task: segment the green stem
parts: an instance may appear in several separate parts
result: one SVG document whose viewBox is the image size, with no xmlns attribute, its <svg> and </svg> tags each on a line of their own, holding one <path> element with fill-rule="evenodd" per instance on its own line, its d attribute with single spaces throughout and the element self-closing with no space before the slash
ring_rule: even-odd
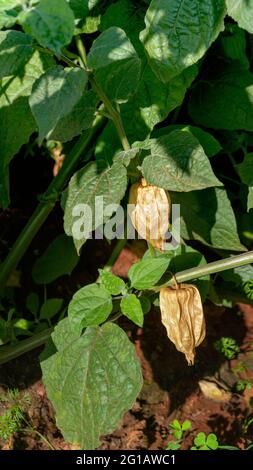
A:
<svg viewBox="0 0 253 470">
<path fill-rule="evenodd" d="M 38 431 L 23 417 L 23 420 L 28 427 L 21 430 L 24 432 L 28 432 L 36 434 L 40 437 L 40 439 L 46 443 L 51 450 L 56 450 L 54 446 L 51 444 L 49 440 Z"/>
<path fill-rule="evenodd" d="M 59 192 L 63 189 L 65 182 L 68 180 L 77 164 L 82 153 L 89 145 L 91 141 L 99 131 L 104 123 L 104 119 L 100 117 L 97 117 L 95 126 L 90 130 L 83 133 L 72 149 L 59 173 L 51 183 L 48 188 L 45 194 L 43 195 L 39 204 L 21 233 L 10 251 L 7 257 L 1 266 L 0 271 L 0 291 L 4 287 L 11 273 L 21 259 L 33 239 L 53 209 L 59 196 Z"/>
<path fill-rule="evenodd" d="M 192 268 L 179 272 L 175 275 L 177 282 L 184 282 L 218 272 L 252 263 L 253 261 L 253 251 L 218 261 L 210 263 L 206 265 Z M 45 343 L 49 338 L 53 329 L 47 330 L 32 337 L 22 341 L 16 345 L 4 347 L 0 348 L 0 364 L 3 364 Z M 156 286 L 147 290 L 157 291 L 158 292 L 161 287 L 165 287 L 170 285 L 173 280 L 161 286 Z"/>
<path fill-rule="evenodd" d="M 0 350 L 0 365 L 12 360 L 27 352 L 28 352 L 44 344 L 50 337 L 53 331 L 53 327 L 46 330 L 26 339 L 21 341 L 17 344 L 9 346 L 3 346 Z"/>
<path fill-rule="evenodd" d="M 253 263 L 253 251 L 249 251 L 240 255 L 232 256 L 232 257 L 209 263 L 205 265 L 187 269 L 188 270 L 181 271 L 175 274 L 176 280 L 180 283 L 205 276 L 220 272 L 226 270 L 231 269 L 252 263 Z M 160 286 L 151 287 L 150 290 L 159 291 L 161 287 L 165 287 L 171 285 L 172 281 L 172 280 Z"/>
<path fill-rule="evenodd" d="M 87 60 L 85 48 L 81 39 L 79 35 L 76 38 L 76 43 L 78 51 L 82 60 L 83 66 L 88 74 L 88 78 L 92 86 L 92 87 L 99 97 L 104 104 L 114 124 L 119 136 L 122 146 L 124 150 L 130 150 L 130 145 L 127 138 L 123 125 L 120 114 L 112 105 L 110 101 L 92 74 L 87 68 Z"/>
</svg>

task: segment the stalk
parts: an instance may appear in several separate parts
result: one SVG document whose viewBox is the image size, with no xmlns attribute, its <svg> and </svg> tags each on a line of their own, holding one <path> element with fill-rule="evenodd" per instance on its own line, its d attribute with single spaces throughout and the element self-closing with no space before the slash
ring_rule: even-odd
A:
<svg viewBox="0 0 253 470">
<path fill-rule="evenodd" d="M 187 269 L 179 272 L 175 274 L 176 279 L 178 283 L 180 283 L 199 278 L 204 276 L 214 274 L 226 270 L 231 269 L 252 263 L 253 263 L 253 251 L 249 251 L 240 255 L 232 256 L 232 257 L 209 263 L 205 265 Z M 159 286 L 155 286 L 149 289 L 158 292 L 162 287 L 166 287 L 172 284 L 173 279 L 164 284 Z"/>
<path fill-rule="evenodd" d="M 23 230 L 14 244 L 7 257 L 0 268 L 0 291 L 4 287 L 11 273 L 15 268 L 28 248 L 31 242 L 53 209 L 66 182 L 72 174 L 78 162 L 81 155 L 88 147 L 91 141 L 99 131 L 104 123 L 104 119 L 100 117 L 97 117 L 96 122 L 93 128 L 83 133 L 70 152 L 62 168 L 59 173 L 50 184 L 45 194 L 41 197 L 41 201 L 30 218 Z"/>
<path fill-rule="evenodd" d="M 176 273 L 175 275 L 177 282 L 184 282 L 201 277 L 237 267 L 252 263 L 253 261 L 253 251 L 252 251 L 236 256 L 210 263 L 206 265 L 192 268 Z M 16 345 L 12 346 L 5 346 L 0 349 L 0 365 L 5 363 L 43 344 L 48 340 L 54 328 L 51 328 L 32 337 L 22 341 Z M 148 290 L 158 291 L 162 287 L 170 286 L 172 280 L 161 286 L 156 286 Z M 250 299 L 248 303 L 251 303 Z"/>
</svg>

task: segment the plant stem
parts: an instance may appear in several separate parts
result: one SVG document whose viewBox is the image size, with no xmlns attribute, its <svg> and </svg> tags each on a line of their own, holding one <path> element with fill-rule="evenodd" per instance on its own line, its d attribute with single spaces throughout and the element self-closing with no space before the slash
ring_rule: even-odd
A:
<svg viewBox="0 0 253 470">
<path fill-rule="evenodd" d="M 59 192 L 63 189 L 64 185 L 72 174 L 82 153 L 89 145 L 91 141 L 99 131 L 104 123 L 104 119 L 100 117 L 97 117 L 94 127 L 88 131 L 84 132 L 76 143 L 66 159 L 62 168 L 59 173 L 51 183 L 43 196 L 42 196 L 41 201 L 34 212 L 16 241 L 0 268 L 0 291 L 4 287 L 11 273 L 18 263 L 26 251 L 31 242 L 50 213 L 52 211 L 59 196 Z"/>
<path fill-rule="evenodd" d="M 0 348 L 0 365 L 12 360 L 19 356 L 36 348 L 44 344 L 50 337 L 53 331 L 53 327 L 46 330 L 31 337 L 21 341 L 17 344 L 9 346 L 4 346 Z"/>
<path fill-rule="evenodd" d="M 94 90 L 104 104 L 114 124 L 119 136 L 122 146 L 124 150 L 130 150 L 130 145 L 127 138 L 122 122 L 120 114 L 112 105 L 110 101 L 100 86 L 97 82 L 93 75 L 87 68 L 86 51 L 80 36 L 76 36 L 76 43 L 78 51 L 82 60 L 83 65 L 88 75 L 88 78 Z"/>
<path fill-rule="evenodd" d="M 232 256 L 232 257 L 209 263 L 205 265 L 187 269 L 188 270 L 181 271 L 175 274 L 176 279 L 178 283 L 185 282 L 197 278 L 216 273 L 226 270 L 231 269 L 252 263 L 253 263 L 253 251 L 249 251 L 240 255 Z M 150 290 L 159 291 L 161 287 L 165 287 L 171 285 L 172 279 L 170 281 L 160 286 L 151 287 Z"/>
<path fill-rule="evenodd" d="M 252 263 L 253 261 L 253 251 L 251 251 L 240 255 L 234 256 L 229 258 L 207 264 L 207 265 L 192 268 L 179 272 L 175 275 L 177 282 L 184 282 L 210 274 Z M 45 343 L 49 338 L 54 328 L 51 328 L 28 339 L 21 341 L 18 345 L 4 347 L 0 348 L 0 364 L 3 364 Z M 161 286 L 156 286 L 147 290 L 157 291 L 158 292 L 161 287 L 165 287 L 171 285 L 173 281 L 173 277 L 169 282 Z M 251 303 L 250 299 L 248 303 Z"/>
</svg>

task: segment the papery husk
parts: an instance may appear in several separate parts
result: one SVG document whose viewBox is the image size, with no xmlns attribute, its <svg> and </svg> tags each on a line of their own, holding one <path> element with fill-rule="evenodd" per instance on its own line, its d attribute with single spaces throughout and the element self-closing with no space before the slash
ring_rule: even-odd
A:
<svg viewBox="0 0 253 470">
<path fill-rule="evenodd" d="M 166 328 L 168 337 L 175 345 L 178 351 L 180 351 L 185 354 L 188 364 L 193 366 L 195 355 L 195 348 L 204 340 L 206 333 L 206 328 L 202 304 L 201 298 L 198 290 L 196 286 L 188 284 L 179 284 L 174 287 L 168 287 L 160 289 L 160 305 L 162 322 Z"/>
<path fill-rule="evenodd" d="M 165 236 L 168 229 L 171 209 L 171 202 L 168 192 L 163 189 L 153 185 L 148 184 L 143 177 L 140 182 L 133 184 L 130 189 L 129 203 L 135 206 L 129 214 L 133 225 L 136 230 L 141 237 L 149 242 L 155 248 L 161 251 L 165 251 L 166 238 Z"/>
</svg>

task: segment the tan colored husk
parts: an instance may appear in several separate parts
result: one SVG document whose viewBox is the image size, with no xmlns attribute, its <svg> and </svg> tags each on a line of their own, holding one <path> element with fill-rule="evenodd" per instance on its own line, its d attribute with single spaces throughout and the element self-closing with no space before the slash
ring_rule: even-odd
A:
<svg viewBox="0 0 253 470">
<path fill-rule="evenodd" d="M 195 348 L 204 340 L 206 332 L 205 322 L 201 298 L 198 290 L 196 286 L 188 284 L 180 284 L 173 287 L 168 287 L 160 289 L 160 305 L 162 322 L 166 328 L 168 337 L 175 345 L 178 351 L 180 351 L 185 354 L 188 364 L 193 366 L 195 355 Z"/>
<path fill-rule="evenodd" d="M 135 206 L 130 213 L 130 217 L 133 225 L 140 236 L 152 244 L 154 248 L 164 252 L 166 240 L 165 235 L 169 225 L 171 202 L 168 192 L 163 189 L 153 185 L 148 184 L 144 178 L 140 182 L 133 184 L 130 189 L 129 203 Z"/>
</svg>

